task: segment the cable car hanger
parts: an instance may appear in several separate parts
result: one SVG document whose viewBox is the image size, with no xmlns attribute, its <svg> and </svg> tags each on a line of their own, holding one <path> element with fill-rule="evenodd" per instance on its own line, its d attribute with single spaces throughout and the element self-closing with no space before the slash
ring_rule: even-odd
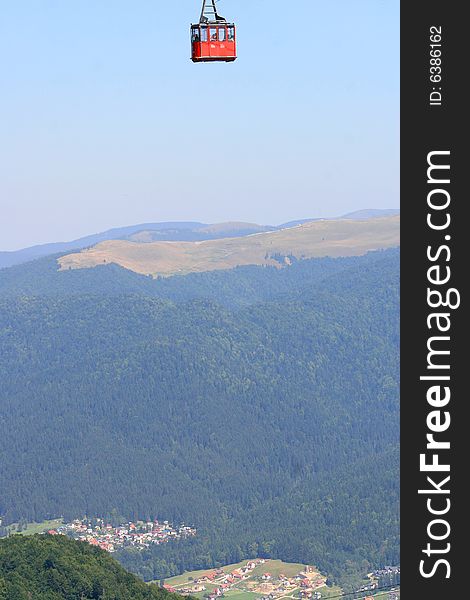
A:
<svg viewBox="0 0 470 600">
<path fill-rule="evenodd" d="M 216 6 L 216 0 L 203 0 L 199 23 L 191 25 L 191 39 L 192 53 L 191 58 L 193 62 L 232 62 L 237 58 L 236 49 L 236 28 L 234 23 L 229 23 L 225 18 L 218 14 Z"/>
<path fill-rule="evenodd" d="M 215 4 L 216 4 L 216 0 L 203 0 L 203 3 L 199 23 L 205 24 L 209 23 L 226 22 L 226 19 L 218 14 Z"/>
</svg>

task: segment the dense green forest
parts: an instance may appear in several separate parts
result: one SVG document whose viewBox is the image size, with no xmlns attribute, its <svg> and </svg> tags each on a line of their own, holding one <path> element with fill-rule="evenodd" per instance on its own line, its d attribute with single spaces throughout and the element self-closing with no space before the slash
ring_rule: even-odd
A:
<svg viewBox="0 0 470 600">
<path fill-rule="evenodd" d="M 147 585 L 134 575 L 129 573 L 114 559 L 107 553 L 86 543 L 73 541 L 63 536 L 36 536 L 26 537 L 14 536 L 0 541 L 0 600 L 172 600 L 182 600 L 181 596 L 169 593 L 154 585 Z"/>
<path fill-rule="evenodd" d="M 135 294 L 156 297 L 178 302 L 194 299 L 212 300 L 224 306 L 240 307 L 268 301 L 298 298 L 308 298 L 322 281 L 337 275 L 356 272 L 360 277 L 367 275 L 368 269 L 384 256 L 398 256 L 398 249 L 370 253 L 367 257 L 325 258 L 297 261 L 289 268 L 277 269 L 270 267 L 244 266 L 233 269 L 190 274 L 156 279 L 127 270 L 115 264 L 104 265 L 89 269 L 58 271 L 57 255 L 32 261 L 22 265 L 0 270 L 0 297 L 43 296 L 55 298 L 64 296 L 99 295 L 113 296 Z"/>
<path fill-rule="evenodd" d="M 341 583 L 372 566 L 398 563 L 399 312 L 399 253 L 392 249 L 353 258 L 304 260 L 284 269 L 249 267 L 155 281 L 112 265 L 79 271 L 57 272 L 55 260 L 50 258 L 0 271 L 0 457 L 0 512 L 6 523 L 51 517 L 104 516 L 115 510 L 127 518 L 158 518 L 191 524 L 199 529 L 195 539 L 118 556 L 124 564 L 147 579 L 167 577 L 185 569 L 202 568 L 258 555 L 314 564 Z"/>
</svg>

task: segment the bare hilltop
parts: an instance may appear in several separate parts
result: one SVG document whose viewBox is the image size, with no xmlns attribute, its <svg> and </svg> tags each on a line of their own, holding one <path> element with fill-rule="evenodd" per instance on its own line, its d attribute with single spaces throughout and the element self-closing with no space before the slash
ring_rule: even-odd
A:
<svg viewBox="0 0 470 600">
<path fill-rule="evenodd" d="M 85 249 L 58 258 L 60 270 L 90 268 L 105 264 L 113 263 L 140 274 L 156 276 L 167 276 L 232 268 L 243 265 L 268 265 L 280 268 L 294 260 L 328 256 L 333 257 L 358 256 L 374 250 L 399 246 L 400 217 L 395 215 L 361 220 L 344 218 L 312 221 L 274 231 L 260 232 L 238 237 L 197 241 L 142 241 L 122 240 L 107 240 Z"/>
</svg>

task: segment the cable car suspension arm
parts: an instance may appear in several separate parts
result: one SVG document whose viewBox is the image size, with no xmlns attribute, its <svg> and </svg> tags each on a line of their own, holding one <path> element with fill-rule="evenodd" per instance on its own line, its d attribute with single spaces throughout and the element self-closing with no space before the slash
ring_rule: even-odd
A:
<svg viewBox="0 0 470 600">
<path fill-rule="evenodd" d="M 221 22 L 226 22 L 226 19 L 218 14 L 215 4 L 216 4 L 216 0 L 203 0 L 202 10 L 199 23 L 203 24 Z"/>
</svg>

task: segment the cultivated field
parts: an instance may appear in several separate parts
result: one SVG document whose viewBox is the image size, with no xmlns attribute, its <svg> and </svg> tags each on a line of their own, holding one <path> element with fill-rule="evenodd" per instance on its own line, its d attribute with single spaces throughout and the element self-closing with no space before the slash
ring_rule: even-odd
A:
<svg viewBox="0 0 470 600">
<path fill-rule="evenodd" d="M 55 519 L 53 520 L 49 520 L 39 523 L 28 523 L 22 531 L 17 531 L 18 525 L 17 523 L 8 526 L 9 534 L 30 535 L 47 532 L 46 531 L 55 529 L 63 524 L 63 519 Z"/>
</svg>

